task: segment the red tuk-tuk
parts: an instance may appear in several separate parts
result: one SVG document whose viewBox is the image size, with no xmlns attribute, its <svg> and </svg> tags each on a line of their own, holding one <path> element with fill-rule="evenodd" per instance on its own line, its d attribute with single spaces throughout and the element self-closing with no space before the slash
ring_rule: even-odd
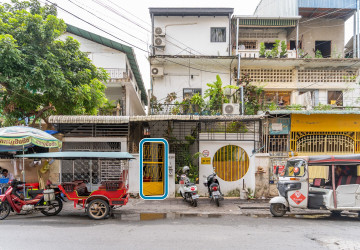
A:
<svg viewBox="0 0 360 250">
<path fill-rule="evenodd" d="M 117 175 L 113 175 L 113 179 L 109 178 L 104 181 L 94 190 L 92 190 L 92 180 L 89 184 L 86 179 L 75 179 L 71 181 L 63 182 L 58 186 L 67 199 L 74 202 L 74 208 L 80 207 L 85 210 L 89 217 L 96 220 L 105 218 L 109 214 L 110 210 L 116 206 L 123 206 L 128 202 L 129 196 L 129 184 L 128 180 L 129 174 L 129 160 L 134 159 L 132 155 L 126 152 L 88 152 L 75 151 L 71 152 L 56 152 L 20 155 L 16 157 L 22 157 L 36 159 L 76 160 L 86 160 L 89 164 L 90 174 L 92 177 L 91 168 L 94 160 L 120 160 L 121 164 L 111 167 L 116 168 Z"/>
</svg>

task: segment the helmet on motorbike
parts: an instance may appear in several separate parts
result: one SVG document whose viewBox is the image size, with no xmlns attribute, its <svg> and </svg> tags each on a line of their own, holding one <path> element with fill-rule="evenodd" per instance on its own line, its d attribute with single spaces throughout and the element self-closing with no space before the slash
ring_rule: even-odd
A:
<svg viewBox="0 0 360 250">
<path fill-rule="evenodd" d="M 189 166 L 185 166 L 182 168 L 182 172 L 185 173 L 190 170 Z"/>
</svg>

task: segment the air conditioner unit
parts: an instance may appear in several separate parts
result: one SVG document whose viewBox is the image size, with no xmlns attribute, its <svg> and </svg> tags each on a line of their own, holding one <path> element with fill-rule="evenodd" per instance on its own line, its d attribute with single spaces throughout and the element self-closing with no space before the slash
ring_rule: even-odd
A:
<svg viewBox="0 0 360 250">
<path fill-rule="evenodd" d="M 164 71 L 163 67 L 156 66 L 152 66 L 151 69 L 151 76 L 154 77 L 160 77 L 164 76 Z"/>
<path fill-rule="evenodd" d="M 238 104 L 228 103 L 226 103 L 222 105 L 223 115 L 239 115 L 240 113 L 240 105 Z"/>
<path fill-rule="evenodd" d="M 161 37 L 157 37 L 154 39 L 154 43 L 155 47 L 164 47 L 165 45 L 165 38 Z"/>
<path fill-rule="evenodd" d="M 163 27 L 155 27 L 154 31 L 154 35 L 157 36 L 165 36 L 165 28 Z"/>
</svg>

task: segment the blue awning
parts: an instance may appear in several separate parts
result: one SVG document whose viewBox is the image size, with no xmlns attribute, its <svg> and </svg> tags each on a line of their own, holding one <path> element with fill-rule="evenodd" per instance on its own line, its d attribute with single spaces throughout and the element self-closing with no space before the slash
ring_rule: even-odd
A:
<svg viewBox="0 0 360 250">
<path fill-rule="evenodd" d="M 127 152 L 92 152 L 72 151 L 69 151 L 65 152 L 55 152 L 43 153 L 27 154 L 15 155 L 15 157 L 28 158 L 41 159 L 39 158 L 65 159 L 63 160 L 68 159 L 66 160 L 73 159 L 136 159 L 132 155 Z"/>
</svg>

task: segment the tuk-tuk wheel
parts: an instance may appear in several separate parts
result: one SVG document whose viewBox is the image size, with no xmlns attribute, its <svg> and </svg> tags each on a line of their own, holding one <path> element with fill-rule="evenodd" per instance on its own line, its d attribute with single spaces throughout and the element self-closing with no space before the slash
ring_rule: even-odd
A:
<svg viewBox="0 0 360 250">
<path fill-rule="evenodd" d="M 275 217 L 282 217 L 286 212 L 286 208 L 283 204 L 279 203 L 274 203 L 270 204 L 270 210 L 271 214 Z"/>
<path fill-rule="evenodd" d="M 103 219 L 108 215 L 110 208 L 109 210 L 109 205 L 107 201 L 100 199 L 95 199 L 90 202 L 87 209 L 88 216 L 93 219 L 98 220 Z"/>
</svg>

